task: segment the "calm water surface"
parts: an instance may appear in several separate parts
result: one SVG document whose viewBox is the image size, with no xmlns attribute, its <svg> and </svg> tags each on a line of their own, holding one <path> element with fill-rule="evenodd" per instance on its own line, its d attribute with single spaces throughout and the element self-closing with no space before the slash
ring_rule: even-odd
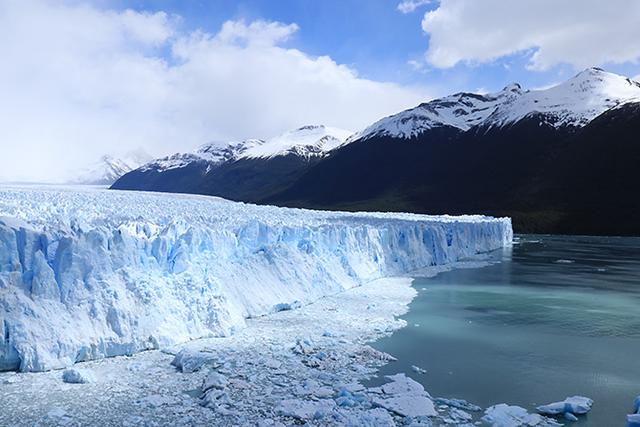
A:
<svg viewBox="0 0 640 427">
<path fill-rule="evenodd" d="M 623 426 L 635 396 L 640 395 L 640 238 L 621 238 L 538 236 L 519 236 L 512 249 L 491 254 L 499 263 L 488 267 L 456 270 L 430 278 L 416 278 L 413 286 L 420 292 L 404 317 L 409 326 L 373 346 L 395 356 L 400 360 L 384 367 L 382 374 L 405 372 L 418 381 L 434 396 L 463 398 L 484 407 L 503 402 L 522 406 L 533 411 L 535 406 L 563 399 L 576 394 L 588 396 L 596 401 L 591 413 L 577 424 L 584 426 Z M 412 364 L 428 370 L 424 376 L 411 371 Z"/>
</svg>

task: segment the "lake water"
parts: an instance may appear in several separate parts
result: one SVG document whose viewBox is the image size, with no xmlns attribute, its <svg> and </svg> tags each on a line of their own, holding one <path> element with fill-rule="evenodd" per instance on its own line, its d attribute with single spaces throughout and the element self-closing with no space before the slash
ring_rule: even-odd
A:
<svg viewBox="0 0 640 427">
<path fill-rule="evenodd" d="M 422 383 L 433 396 L 462 398 L 484 407 L 503 402 L 522 406 L 532 411 L 536 405 L 562 400 L 567 396 L 580 395 L 591 397 L 595 402 L 593 410 L 576 424 L 583 426 L 623 426 L 636 396 L 640 394 L 640 238 L 567 237 L 563 236 L 519 236 L 513 248 L 491 254 L 492 258 L 501 262 L 487 267 L 455 270 L 430 278 L 417 278 L 413 283 L 419 293 L 404 318 L 409 325 L 391 336 L 375 343 L 374 347 L 394 355 L 399 360 L 386 366 L 382 374 L 404 372 Z M 427 369 L 426 375 L 412 372 L 412 364 Z"/>
</svg>

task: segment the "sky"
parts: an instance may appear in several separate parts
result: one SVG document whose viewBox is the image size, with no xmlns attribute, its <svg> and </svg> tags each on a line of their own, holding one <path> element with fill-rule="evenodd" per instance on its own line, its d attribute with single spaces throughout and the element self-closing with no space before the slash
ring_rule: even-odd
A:
<svg viewBox="0 0 640 427">
<path fill-rule="evenodd" d="M 154 157 L 192 150 L 205 143 L 265 138 L 308 124 L 320 124 L 358 131 L 380 118 L 434 98 L 459 91 L 492 92 L 514 81 L 529 89 L 543 88 L 565 80 L 586 67 L 595 66 L 634 78 L 640 77 L 640 2 L 636 0 L 363 0 L 90 0 L 0 0 L 0 181 L 64 181 L 105 154 L 123 156 L 130 151 L 142 149 Z"/>
</svg>

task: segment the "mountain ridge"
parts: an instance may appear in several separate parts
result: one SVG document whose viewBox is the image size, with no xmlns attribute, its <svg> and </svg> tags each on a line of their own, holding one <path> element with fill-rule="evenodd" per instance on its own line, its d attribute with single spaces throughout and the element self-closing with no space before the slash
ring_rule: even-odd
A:
<svg viewBox="0 0 640 427">
<path fill-rule="evenodd" d="M 185 175 L 163 176 L 163 186 L 136 176 L 134 171 L 124 176 L 112 188 L 184 192 L 214 195 L 246 202 L 321 209 L 404 211 L 434 214 L 450 213 L 454 214 L 473 213 L 513 217 L 515 231 L 581 234 L 640 234 L 640 227 L 628 216 L 620 219 L 613 211 L 640 212 L 640 204 L 629 185 L 640 180 L 634 161 L 640 162 L 639 146 L 636 142 L 640 125 L 640 83 L 591 67 L 560 84 L 543 90 L 527 91 L 517 84 L 509 84 L 501 91 L 491 94 L 458 93 L 428 102 L 380 120 L 318 156 L 307 158 L 287 152 L 275 157 L 244 158 L 225 162 L 205 179 L 198 181 Z M 610 210 L 605 210 L 593 200 L 606 200 Z"/>
</svg>

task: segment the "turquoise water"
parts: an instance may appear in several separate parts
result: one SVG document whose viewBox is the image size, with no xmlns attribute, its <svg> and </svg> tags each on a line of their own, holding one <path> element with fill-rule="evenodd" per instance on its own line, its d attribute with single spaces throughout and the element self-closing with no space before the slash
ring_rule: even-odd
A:
<svg viewBox="0 0 640 427">
<path fill-rule="evenodd" d="M 463 398 L 484 407 L 503 402 L 530 408 L 577 394 L 595 399 L 594 409 L 576 424 L 583 426 L 623 426 L 635 396 L 640 395 L 640 238 L 519 236 L 512 249 L 493 253 L 492 258 L 501 262 L 484 268 L 454 270 L 431 278 L 416 278 L 413 285 L 419 293 L 404 318 L 409 326 L 373 345 L 400 359 L 382 369 L 383 374 L 405 372 L 422 383 L 433 396 Z M 427 369 L 426 375 L 412 372 L 412 364 Z"/>
</svg>

